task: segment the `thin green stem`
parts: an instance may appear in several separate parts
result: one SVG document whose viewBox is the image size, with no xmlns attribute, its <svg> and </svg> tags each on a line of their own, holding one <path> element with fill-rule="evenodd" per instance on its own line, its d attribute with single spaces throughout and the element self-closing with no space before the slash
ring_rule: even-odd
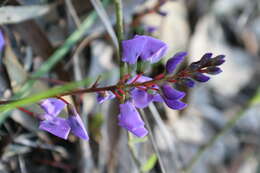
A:
<svg viewBox="0 0 260 173">
<path fill-rule="evenodd" d="M 152 144 L 154 150 L 158 159 L 158 160 L 161 170 L 162 173 L 166 173 L 165 168 L 163 164 L 163 163 L 160 153 L 158 149 L 158 147 L 156 143 L 153 135 L 152 130 L 148 121 L 147 117 L 146 117 L 144 112 L 141 108 L 140 111 L 141 115 L 145 122 L 145 123 L 147 126 L 149 132 L 148 136 L 149 134 L 149 138 Z"/>
<path fill-rule="evenodd" d="M 245 110 L 246 110 L 251 106 L 255 104 L 259 103 L 260 88 L 259 88 L 256 94 L 249 102 L 244 108 L 233 117 L 226 123 L 224 127 L 218 134 L 211 138 L 209 142 L 196 153 L 191 160 L 188 165 L 183 171 L 184 173 L 188 173 L 192 171 L 193 167 L 204 153 L 211 147 L 215 144 L 218 139 L 226 134 L 231 128 L 235 126 L 236 122 L 244 115 L 245 115 Z M 254 100 L 258 100 L 257 102 Z"/>
<path fill-rule="evenodd" d="M 132 137 L 130 133 L 128 131 L 128 147 L 133 160 L 139 172 L 142 173 L 141 166 L 141 164 L 136 155 L 136 152 L 134 147 L 132 143 L 131 144 L 132 138 Z"/>
<path fill-rule="evenodd" d="M 121 61 L 122 53 L 122 44 L 121 44 L 123 40 L 124 36 L 123 18 L 123 13 L 122 0 L 114 0 L 115 9 L 116 17 L 116 30 L 118 42 L 119 48 L 117 51 L 118 63 L 119 61 L 120 69 L 120 78 L 124 76 L 125 66 L 127 65 Z"/>
</svg>

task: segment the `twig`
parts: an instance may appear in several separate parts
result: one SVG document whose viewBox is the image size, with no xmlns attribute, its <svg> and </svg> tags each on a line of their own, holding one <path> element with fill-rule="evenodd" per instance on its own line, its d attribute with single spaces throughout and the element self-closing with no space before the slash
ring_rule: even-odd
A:
<svg viewBox="0 0 260 173">
<path fill-rule="evenodd" d="M 81 24 L 81 22 L 79 18 L 73 5 L 71 1 L 72 0 L 65 0 L 65 2 L 67 6 L 69 12 L 71 16 L 77 27 L 78 29 Z"/>
<path fill-rule="evenodd" d="M 145 115 L 144 111 L 141 108 L 140 111 L 141 115 L 145 122 L 147 126 L 149 133 L 149 137 L 152 144 L 154 150 L 157 156 L 158 160 L 161 170 L 162 173 L 166 173 L 165 168 L 164 168 L 162 159 L 158 149 L 158 147 L 156 143 L 153 135 L 152 130 L 148 121 L 148 120 Z"/>
</svg>

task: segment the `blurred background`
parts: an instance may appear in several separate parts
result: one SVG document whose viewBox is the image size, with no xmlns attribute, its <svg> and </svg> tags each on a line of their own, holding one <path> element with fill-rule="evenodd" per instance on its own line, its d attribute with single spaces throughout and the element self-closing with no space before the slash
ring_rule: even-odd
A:
<svg viewBox="0 0 260 173">
<path fill-rule="evenodd" d="M 124 39 L 130 39 L 136 34 L 144 34 L 153 36 L 162 40 L 168 44 L 169 49 L 165 58 L 153 68 L 146 69 L 146 75 L 154 76 L 163 71 L 163 66 L 167 60 L 178 51 L 188 51 L 188 59 L 183 64 L 180 69 L 189 63 L 200 59 L 203 54 L 211 52 L 215 55 L 226 54 L 226 62 L 222 67 L 223 73 L 212 77 L 208 83 L 196 85 L 193 89 L 181 88 L 188 93 L 184 100 L 189 106 L 182 111 L 171 110 L 163 104 L 151 104 L 144 111 L 151 128 L 152 140 L 148 137 L 140 139 L 134 138 L 128 142 L 126 131 L 117 125 L 118 102 L 112 101 L 97 105 L 95 93 L 82 95 L 75 97 L 69 96 L 65 98 L 75 105 L 84 120 L 90 136 L 90 142 L 83 141 L 71 135 L 67 141 L 61 139 L 38 129 L 38 121 L 18 110 L 9 111 L 8 117 L 1 123 L 0 132 L 0 173 L 57 173 L 61 172 L 98 173 L 126 173 L 145 172 L 158 173 L 162 172 L 171 173 L 187 172 L 202 173 L 260 173 L 260 100 L 260 90 L 258 90 L 260 82 L 260 1 L 254 0 L 123 0 L 124 24 Z M 21 87 L 39 67 L 51 57 L 55 51 L 69 47 L 54 67 L 41 78 L 37 82 L 30 90 L 31 93 L 37 93 L 67 82 L 82 80 L 87 77 L 97 78 L 101 74 L 109 73 L 110 77 L 101 81 L 100 85 L 104 86 L 117 83 L 119 76 L 119 72 L 115 50 L 115 36 L 113 32 L 115 25 L 115 12 L 112 0 L 107 0 L 104 5 L 98 0 L 85 1 L 77 0 L 0 0 L 0 28 L 3 33 L 6 44 L 0 54 L 0 94 L 1 100 L 7 99 L 17 92 Z M 133 147 L 142 169 L 138 169 L 129 151 L 128 145 Z M 25 107 L 35 113 L 41 111 L 37 104 Z M 79 37 L 70 37 L 74 32 L 81 33 Z M 81 25 L 85 25 L 85 30 L 80 31 Z"/>
</svg>

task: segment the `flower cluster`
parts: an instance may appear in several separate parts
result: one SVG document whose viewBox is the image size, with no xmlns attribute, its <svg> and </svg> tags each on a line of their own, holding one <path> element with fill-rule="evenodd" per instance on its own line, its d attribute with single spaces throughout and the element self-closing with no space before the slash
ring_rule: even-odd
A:
<svg viewBox="0 0 260 173">
<path fill-rule="evenodd" d="M 53 98 L 49 98 L 47 99 L 42 101 L 40 104 L 45 113 L 39 117 L 41 120 L 39 128 L 59 137 L 65 139 L 67 139 L 68 136 L 70 131 L 75 135 L 85 140 L 88 140 L 89 138 L 84 126 L 84 125 L 79 115 L 75 109 L 75 108 L 70 105 L 59 99 Z M 58 116 L 60 113 L 65 107 L 66 105 L 68 109 L 68 117 L 67 119 L 59 117 Z"/>
<path fill-rule="evenodd" d="M 189 65 L 188 67 L 176 74 L 173 74 L 176 68 L 184 59 L 188 54 L 185 52 L 179 52 L 167 61 L 165 68 L 165 73 L 159 75 L 154 78 L 147 77 L 142 74 L 137 75 L 125 82 L 125 87 L 123 92 L 121 88 L 116 88 L 119 92 L 118 94 L 115 89 L 113 92 L 114 94 L 106 92 L 101 100 L 100 94 L 98 94 L 98 99 L 103 101 L 115 98 L 115 94 L 122 102 L 120 93 L 125 96 L 126 99 L 120 104 L 119 125 L 132 133 L 138 137 L 146 136 L 148 132 L 144 125 L 145 125 L 136 108 L 144 108 L 148 106 L 150 102 L 163 102 L 172 109 L 176 110 L 180 110 L 185 108 L 188 105 L 180 100 L 186 96 L 185 92 L 176 89 L 171 85 L 175 83 L 185 86 L 192 87 L 195 85 L 195 81 L 200 82 L 207 82 L 210 78 L 204 73 L 214 75 L 222 72 L 219 66 L 225 62 L 223 54 L 212 58 L 212 53 L 206 53 L 200 60 Z M 123 51 L 123 55 L 122 60 L 127 63 L 131 64 L 135 64 L 138 59 L 152 63 L 158 62 L 165 54 L 167 50 L 167 45 L 163 42 L 157 39 L 147 36 L 141 36 L 137 35 L 132 39 L 123 41 L 122 45 Z"/>
<path fill-rule="evenodd" d="M 163 102 L 170 108 L 176 110 L 182 110 L 188 105 L 182 101 L 186 94 L 182 91 L 176 89 L 175 84 L 189 87 L 193 87 L 196 81 L 199 82 L 206 82 L 211 78 L 206 74 L 213 75 L 219 74 L 222 70 L 218 67 L 225 62 L 224 55 L 220 55 L 213 57 L 212 53 L 206 53 L 199 61 L 191 63 L 189 66 L 176 73 L 175 71 L 177 67 L 184 59 L 187 55 L 186 51 L 177 53 L 166 62 L 165 68 L 165 72 L 158 75 L 153 78 L 145 76 L 143 73 L 134 75 L 127 74 L 122 77 L 116 85 L 108 86 L 101 88 L 97 88 L 97 81 L 91 88 L 74 91 L 75 93 L 96 92 L 97 96 L 97 102 L 100 103 L 116 98 L 120 101 L 118 120 L 118 125 L 132 133 L 138 137 L 143 137 L 147 135 L 148 131 L 137 109 L 145 108 L 152 102 Z M 45 113 L 40 116 L 40 129 L 47 131 L 66 140 L 70 132 L 79 137 L 85 140 L 89 139 L 87 132 L 81 119 L 75 108 L 64 100 L 58 97 L 56 98 L 49 98 L 41 102 L 40 105 L 43 109 Z M 151 63 L 158 62 L 165 54 L 167 50 L 167 45 L 160 40 L 149 36 L 142 36 L 136 35 L 133 39 L 122 41 L 122 61 L 123 61 L 129 64 L 135 64 L 139 61 L 147 61 Z M 66 106 L 68 110 L 68 119 L 57 117 Z"/>
</svg>

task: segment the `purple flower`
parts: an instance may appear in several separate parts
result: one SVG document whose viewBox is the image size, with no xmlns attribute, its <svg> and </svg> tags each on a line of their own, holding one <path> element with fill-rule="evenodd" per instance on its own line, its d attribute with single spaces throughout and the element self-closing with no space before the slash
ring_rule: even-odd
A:
<svg viewBox="0 0 260 173">
<path fill-rule="evenodd" d="M 73 134 L 85 140 L 89 140 L 89 137 L 82 121 L 79 115 L 76 110 L 72 106 L 68 105 L 69 109 L 68 108 L 69 112 L 69 116 L 67 120 Z"/>
<path fill-rule="evenodd" d="M 62 110 L 66 105 L 62 100 L 54 98 L 50 98 L 43 100 L 40 104 L 41 108 L 48 114 L 53 116 L 57 116 Z"/>
<path fill-rule="evenodd" d="M 148 133 L 147 129 L 144 127 L 144 123 L 134 105 L 129 101 L 128 101 L 123 104 L 120 104 L 120 113 L 118 117 L 119 119 L 119 125 L 124 128 L 126 129 L 138 137 L 143 137 L 147 135 Z"/>
<path fill-rule="evenodd" d="M 149 61 L 152 63 L 159 61 L 166 52 L 167 48 L 167 45 L 163 42 L 162 41 L 149 36 L 141 36 L 137 35 L 132 39 L 123 41 L 122 43 L 123 53 L 122 61 L 127 62 L 130 64 L 134 64 L 136 63 L 138 58 L 140 57 L 141 59 L 145 61 Z"/>
<path fill-rule="evenodd" d="M 71 107 L 71 105 L 68 105 L 69 109 L 69 115 L 68 119 L 57 117 L 58 115 L 66 105 L 62 100 L 54 98 L 50 98 L 43 100 L 40 104 L 40 105 L 46 113 L 40 118 L 44 119 L 40 122 L 40 124 L 39 128 L 43 130 L 47 131 L 61 138 L 66 139 L 67 139 L 70 130 L 77 136 L 83 139 L 88 140 L 89 138 L 86 131 L 83 123 L 80 117 L 74 108 Z"/>
<path fill-rule="evenodd" d="M 219 55 L 213 58 L 212 59 L 210 65 L 213 66 L 217 66 L 222 65 L 225 61 L 224 57 L 225 59 L 225 55 Z"/>
<path fill-rule="evenodd" d="M 112 92 L 108 91 L 100 91 L 102 92 L 97 92 L 97 101 L 100 105 L 101 104 L 106 101 L 109 100 L 116 98 L 115 97 L 115 96 Z"/>
<path fill-rule="evenodd" d="M 187 56 L 187 53 L 185 52 L 180 52 L 178 53 L 177 53 L 171 58 L 167 61 L 166 66 L 166 70 L 168 74 L 169 72 L 169 74 L 173 72 L 178 64 L 182 62 L 183 61 L 185 56 Z"/>
<path fill-rule="evenodd" d="M 47 116 L 50 118 L 47 120 L 41 121 L 40 124 L 39 128 L 43 130 L 47 131 L 52 134 L 61 138 L 66 139 L 67 139 L 68 136 L 71 128 L 66 119 L 58 117 L 53 117 Z"/>
<path fill-rule="evenodd" d="M 164 98 L 164 100 L 167 106 L 173 109 L 178 110 L 184 109 L 184 108 L 188 105 L 179 100 L 173 100 L 166 98 Z"/>
<path fill-rule="evenodd" d="M 5 43 L 4 37 L 2 31 L 0 29 L 0 51 L 2 51 L 3 47 L 4 47 Z"/>
<path fill-rule="evenodd" d="M 186 107 L 187 105 L 181 101 L 179 100 L 182 99 L 185 95 L 185 93 L 177 90 L 170 86 L 171 85 L 165 84 L 162 86 L 163 98 L 167 106 L 171 108 L 176 110 L 180 110 Z"/>
<path fill-rule="evenodd" d="M 130 92 L 132 98 L 135 106 L 138 108 L 143 108 L 147 107 L 150 102 L 152 101 L 161 102 L 162 100 L 161 96 L 157 93 L 153 94 L 149 94 L 147 91 L 139 89 L 140 88 L 133 88 Z M 152 80 L 153 79 L 145 76 L 141 76 L 136 82 L 140 83 L 145 82 Z M 135 77 L 131 79 L 126 83 L 131 83 L 135 78 Z M 157 86 L 152 87 L 158 89 L 159 87 Z"/>
<path fill-rule="evenodd" d="M 166 98 L 174 100 L 181 99 L 185 96 L 185 92 L 182 92 L 175 89 L 169 85 L 167 84 L 166 84 L 162 86 L 162 91 L 164 95 Z"/>
</svg>

